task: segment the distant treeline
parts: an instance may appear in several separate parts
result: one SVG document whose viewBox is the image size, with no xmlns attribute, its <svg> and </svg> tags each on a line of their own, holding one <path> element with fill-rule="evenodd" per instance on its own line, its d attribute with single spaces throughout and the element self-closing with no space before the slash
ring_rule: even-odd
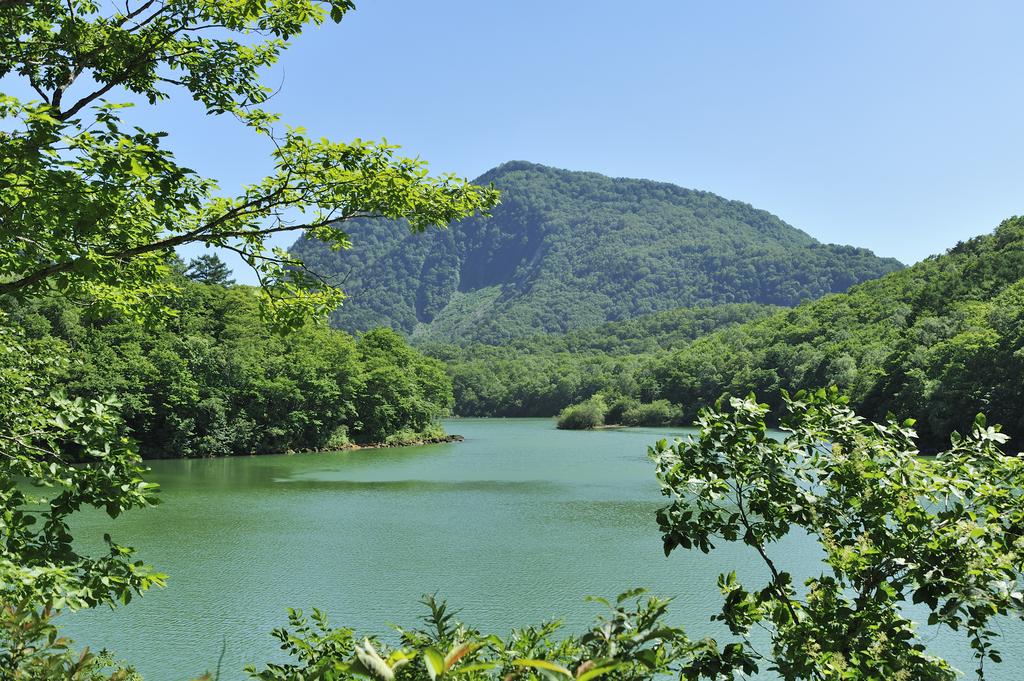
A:
<svg viewBox="0 0 1024 681">
<path fill-rule="evenodd" d="M 633 346 L 638 322 L 644 334 L 644 319 L 602 327 L 591 336 L 539 337 L 507 346 L 469 346 L 465 348 L 429 348 L 430 353 L 447 361 L 455 384 L 456 410 L 460 414 L 553 415 L 598 393 L 608 406 L 623 396 L 648 403 L 666 399 L 678 410 L 673 417 L 689 421 L 724 393 L 743 394 L 751 391 L 777 408 L 781 390 L 837 385 L 851 396 L 853 408 L 866 417 L 883 420 L 887 413 L 919 416 L 917 428 L 926 447 L 946 444 L 951 430 L 967 431 L 976 412 L 985 412 L 1021 442 L 1024 421 L 1024 218 L 1006 220 L 993 234 L 978 237 L 906 269 L 854 287 L 848 293 L 831 295 L 784 311 L 727 307 L 674 313 L 682 331 L 673 336 L 671 317 L 652 316 L 669 322 L 661 332 L 650 334 L 654 344 Z M 686 338 L 694 330 L 692 313 L 721 323 L 720 329 Z M 727 317 L 725 310 L 748 315 L 748 320 Z M 603 348 L 596 344 L 602 336 L 608 341 Z"/>
<path fill-rule="evenodd" d="M 464 416 L 550 416 L 599 392 L 620 395 L 652 394 L 654 387 L 644 369 L 654 357 L 665 355 L 672 349 L 719 329 L 766 316 L 781 308 L 754 304 L 728 304 L 703 308 L 682 308 L 568 333 L 536 335 L 501 345 L 472 344 L 464 346 L 420 344 L 426 353 L 446 362 L 453 379 L 457 414 Z"/>
<path fill-rule="evenodd" d="M 197 283 L 180 276 L 173 282 L 182 290 L 170 304 L 175 314 L 154 329 L 116 316 L 91 316 L 77 304 L 55 297 L 10 310 L 11 318 L 35 338 L 52 337 L 71 346 L 78 358 L 63 382 L 70 396 L 102 397 L 113 393 L 122 400 L 121 412 L 132 432 L 139 435 L 139 448 L 145 457 L 199 457 L 321 449 L 362 443 L 412 440 L 440 434 L 439 418 L 447 414 L 452 402 L 451 382 L 442 364 L 410 347 L 399 334 L 383 328 L 358 337 L 312 324 L 286 335 L 277 335 L 262 320 L 255 288 L 220 284 Z M 210 277 L 210 267 L 189 270 Z"/>
</svg>

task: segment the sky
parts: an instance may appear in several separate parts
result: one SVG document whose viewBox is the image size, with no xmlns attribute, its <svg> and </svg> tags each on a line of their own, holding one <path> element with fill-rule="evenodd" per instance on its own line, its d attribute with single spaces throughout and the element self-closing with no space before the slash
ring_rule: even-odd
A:
<svg viewBox="0 0 1024 681">
<path fill-rule="evenodd" d="M 526 160 L 563 168 L 654 179 L 712 192 L 765 209 L 823 241 L 856 245 L 911 263 L 993 228 L 1004 218 L 1024 211 L 1024 54 L 1019 50 L 1024 2 L 806 2 L 531 0 L 361 0 L 340 25 L 327 24 L 301 35 L 265 80 L 280 91 L 267 107 L 319 137 L 386 139 L 429 161 L 433 170 L 472 178 L 507 160 Z M 179 158 L 232 192 L 268 168 L 266 144 L 226 117 L 210 120 L 194 103 L 180 99 L 136 114 L 150 127 L 165 129 Z"/>
</svg>

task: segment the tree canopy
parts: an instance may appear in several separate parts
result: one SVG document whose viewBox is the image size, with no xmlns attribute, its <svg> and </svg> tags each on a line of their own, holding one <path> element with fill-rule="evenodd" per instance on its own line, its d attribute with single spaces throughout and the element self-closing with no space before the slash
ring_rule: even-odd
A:
<svg viewBox="0 0 1024 681">
<path fill-rule="evenodd" d="M 227 264 L 215 253 L 202 255 L 189 261 L 185 274 L 189 279 L 200 283 L 227 286 L 233 285 L 235 281 L 231 276 L 231 271 Z"/>
<path fill-rule="evenodd" d="M 15 0 L 0 4 L 0 77 L 19 78 L 39 97 L 26 102 L 7 94 L 0 95 L 0 120 L 4 121 L 0 156 L 0 294 L 25 294 L 55 288 L 69 295 L 86 295 L 128 312 L 158 305 L 168 292 L 159 285 L 166 268 L 165 253 L 179 245 L 196 242 L 235 251 L 256 271 L 273 311 L 283 324 L 299 324 L 308 313 L 323 313 L 337 306 L 342 296 L 331 282 L 310 276 L 299 259 L 266 247 L 264 238 L 277 232 L 300 231 L 336 250 L 351 245 L 342 224 L 358 217 L 379 216 L 404 220 L 415 231 L 441 225 L 494 205 L 496 193 L 450 176 L 428 177 L 424 162 L 398 157 L 394 145 L 357 140 L 347 143 L 310 139 L 301 128 L 281 128 L 277 116 L 260 108 L 271 93 L 258 76 L 307 25 L 340 20 L 352 6 L 349 0 L 223 3 L 188 0 L 130 3 L 120 10 L 86 0 Z M 236 195 L 221 195 L 215 182 L 177 163 L 160 133 L 128 125 L 125 106 L 105 99 L 116 94 L 141 98 L 153 105 L 170 97 L 175 90 L 192 97 L 211 114 L 229 114 L 267 140 L 274 173 L 245 185 Z"/>
<path fill-rule="evenodd" d="M 422 342 L 417 344 L 424 352 L 445 362 L 454 384 L 455 412 L 462 416 L 552 416 L 564 408 L 600 392 L 610 395 L 638 395 L 646 378 L 640 369 L 652 358 L 716 330 L 771 314 L 777 307 L 752 304 L 731 304 L 702 308 L 682 308 L 562 334 L 537 334 L 498 345 L 475 343 L 459 345 Z"/>
<path fill-rule="evenodd" d="M 194 283 L 181 278 L 172 284 L 180 292 L 168 303 L 171 316 L 160 325 L 145 325 L 126 315 L 82 310 L 58 295 L 9 309 L 10 317 L 32 341 L 49 343 L 76 360 L 63 366 L 56 380 L 70 397 L 86 399 L 120 395 L 119 413 L 129 433 L 138 439 L 138 451 L 146 458 L 201 457 L 330 449 L 353 445 L 425 438 L 439 429 L 438 419 L 448 413 L 452 399 L 451 382 L 440 361 L 422 356 L 393 331 L 380 329 L 357 338 L 310 321 L 284 335 L 276 333 L 260 314 L 258 292 L 252 287 Z"/>
</svg>

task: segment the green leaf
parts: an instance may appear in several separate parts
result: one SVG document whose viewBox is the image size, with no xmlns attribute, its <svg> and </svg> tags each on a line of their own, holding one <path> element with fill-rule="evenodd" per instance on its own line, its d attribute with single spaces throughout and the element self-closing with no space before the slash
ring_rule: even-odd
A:
<svg viewBox="0 0 1024 681">
<path fill-rule="evenodd" d="M 590 681 L 627 666 L 627 664 L 619 663 L 599 667 L 595 667 L 585 672 L 576 678 L 576 681 Z"/>
<path fill-rule="evenodd" d="M 423 651 L 423 657 L 424 665 L 432 681 L 445 672 L 445 664 L 444 659 L 439 652 L 432 648 L 428 648 Z"/>
<path fill-rule="evenodd" d="M 136 158 L 132 157 L 130 160 L 131 170 L 130 169 L 131 174 L 141 179 L 149 178 L 150 174 L 146 168 L 142 166 Z"/>
<path fill-rule="evenodd" d="M 468 674 L 479 671 L 486 671 L 499 667 L 498 663 L 492 662 L 484 662 L 482 663 L 478 663 L 462 666 L 457 669 L 452 671 L 451 674 L 454 675 Z"/>
<path fill-rule="evenodd" d="M 518 659 L 511 662 L 514 666 L 534 668 L 559 674 L 571 679 L 574 675 L 566 668 L 550 661 L 537 659 Z"/>
</svg>

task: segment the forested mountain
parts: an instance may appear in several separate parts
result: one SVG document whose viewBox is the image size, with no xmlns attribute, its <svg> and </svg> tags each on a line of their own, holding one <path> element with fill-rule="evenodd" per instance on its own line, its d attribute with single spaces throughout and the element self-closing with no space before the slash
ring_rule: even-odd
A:
<svg viewBox="0 0 1024 681">
<path fill-rule="evenodd" d="M 865 249 L 823 244 L 765 211 L 711 194 L 653 181 L 609 178 L 595 173 L 567 171 L 523 162 L 508 162 L 474 181 L 493 184 L 502 191 L 502 202 L 489 217 L 471 217 L 443 231 L 412 235 L 402 221 L 368 220 L 350 223 L 354 249 L 334 252 L 315 240 L 301 239 L 291 248 L 312 270 L 342 280 L 350 298 L 333 317 L 333 325 L 348 330 L 363 330 L 386 324 L 422 340 L 499 342 L 542 332 L 564 332 L 672 308 L 746 302 L 791 306 L 901 268 L 895 260 L 878 258 Z"/>
<path fill-rule="evenodd" d="M 932 449 L 944 446 L 953 430 L 967 432 L 976 413 L 983 412 L 1014 436 L 1014 447 L 1024 447 L 1024 218 L 1011 218 L 990 234 L 978 237 L 909 268 L 854 287 L 849 291 L 769 314 L 753 314 L 749 321 L 730 324 L 666 352 L 664 343 L 640 348 L 641 354 L 629 354 L 628 347 L 613 339 L 608 353 L 592 348 L 567 361 L 584 365 L 587 379 L 578 391 L 580 401 L 600 393 L 609 406 L 622 397 L 643 401 L 668 400 L 677 407 L 676 418 L 686 424 L 723 394 L 743 395 L 752 391 L 775 408 L 781 405 L 780 390 L 837 385 L 851 397 L 853 408 L 866 417 L 882 421 L 887 413 L 916 418 L 923 445 Z M 553 339 L 529 345 L 527 353 L 506 353 L 498 346 L 487 350 L 474 346 L 438 354 L 447 361 L 456 383 L 457 413 L 506 414 L 509 405 L 502 387 L 510 383 L 508 367 L 558 367 L 567 347 Z M 552 368 L 548 374 L 515 380 L 521 404 L 543 403 L 551 416 L 566 404 L 544 401 L 560 375 Z M 609 338 L 629 337 L 631 332 L 616 333 L 614 323 L 603 331 Z M 660 338 L 679 338 L 663 331 Z"/>
</svg>

